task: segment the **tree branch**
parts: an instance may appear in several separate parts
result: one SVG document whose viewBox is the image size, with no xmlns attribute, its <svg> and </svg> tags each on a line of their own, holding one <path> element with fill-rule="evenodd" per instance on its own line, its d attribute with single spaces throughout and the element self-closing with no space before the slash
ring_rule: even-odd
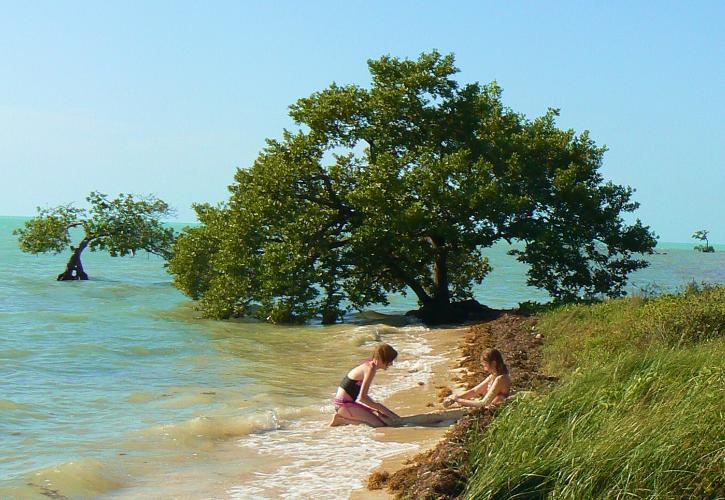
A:
<svg viewBox="0 0 725 500">
<path fill-rule="evenodd" d="M 74 227 L 82 226 L 86 225 L 84 221 L 78 221 L 80 222 L 76 222 L 70 223 L 65 226 L 65 230 L 68 230 Z"/>
<path fill-rule="evenodd" d="M 335 191 L 332 185 L 332 181 L 329 175 L 325 174 L 324 171 L 320 170 L 320 173 L 312 176 L 310 180 L 321 180 L 323 183 L 326 191 L 330 198 L 331 202 L 338 211 L 349 215 L 354 214 L 354 210 L 344 204 Z"/>
<path fill-rule="evenodd" d="M 395 257 L 391 255 L 385 260 L 391 272 L 398 276 L 404 283 L 414 291 L 423 304 L 430 302 L 431 298 L 420 283 L 411 275 L 404 270 L 397 261 Z"/>
</svg>

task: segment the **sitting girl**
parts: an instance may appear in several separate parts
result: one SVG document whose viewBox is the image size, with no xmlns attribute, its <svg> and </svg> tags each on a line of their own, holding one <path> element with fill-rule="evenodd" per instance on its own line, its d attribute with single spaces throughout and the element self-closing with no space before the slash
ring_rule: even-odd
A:
<svg viewBox="0 0 725 500">
<path fill-rule="evenodd" d="M 397 351 L 388 344 L 382 343 L 375 348 L 372 358 L 350 370 L 342 380 L 333 401 L 336 412 L 329 426 L 336 426 L 350 424 L 365 424 L 375 427 L 397 425 L 400 421 L 400 417 L 385 406 L 375 401 L 368 395 L 368 391 L 378 369 L 388 370 L 397 356 Z"/>
<path fill-rule="evenodd" d="M 509 394 L 511 383 L 507 367 L 500 352 L 496 349 L 488 349 L 481 355 L 481 361 L 484 369 L 491 374 L 479 384 L 473 388 L 458 396 L 451 396 L 444 401 L 444 406 L 449 406 L 455 402 L 462 406 L 478 408 L 501 404 Z M 481 396 L 484 395 L 483 399 L 477 400 L 467 399 L 473 396 Z"/>
</svg>

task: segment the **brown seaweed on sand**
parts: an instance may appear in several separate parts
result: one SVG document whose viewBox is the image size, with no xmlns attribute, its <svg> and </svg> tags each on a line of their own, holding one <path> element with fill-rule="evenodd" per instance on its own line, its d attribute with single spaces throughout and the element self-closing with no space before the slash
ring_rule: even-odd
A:
<svg viewBox="0 0 725 500">
<path fill-rule="evenodd" d="M 470 475 L 467 443 L 471 436 L 487 426 L 495 416 L 497 410 L 481 409 L 469 414 L 453 425 L 436 447 L 412 458 L 406 466 L 395 472 L 375 472 L 368 478 L 368 489 L 385 488 L 397 498 L 432 499 L 455 498 L 464 492 L 467 479 Z M 502 352 L 511 372 L 512 384 L 515 392 L 530 390 L 551 382 L 540 372 L 542 339 L 537 339 L 530 333 L 537 323 L 535 319 L 507 311 L 495 320 L 472 325 L 461 346 L 462 354 L 460 378 L 466 387 L 471 388 L 486 377 L 479 360 L 481 354 L 486 348 L 495 347 Z M 441 401 L 451 393 L 451 388 L 440 387 L 437 396 Z"/>
</svg>

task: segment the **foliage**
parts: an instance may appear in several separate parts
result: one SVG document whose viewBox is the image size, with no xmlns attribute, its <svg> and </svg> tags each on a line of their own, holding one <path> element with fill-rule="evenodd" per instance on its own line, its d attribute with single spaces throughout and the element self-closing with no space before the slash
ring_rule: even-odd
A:
<svg viewBox="0 0 725 500">
<path fill-rule="evenodd" d="M 15 230 L 13 234 L 17 235 L 22 251 L 36 254 L 48 252 L 61 253 L 69 248 L 73 250 L 87 247 L 92 251 L 106 251 L 112 256 L 123 256 L 143 250 L 159 255 L 167 259 L 171 257 L 171 250 L 174 237 L 173 230 L 163 226 L 159 218 L 173 213 L 165 202 L 153 197 L 135 199 L 131 194 L 122 194 L 110 200 L 107 195 L 92 191 L 86 199 L 90 205 L 90 209 L 82 209 L 69 205 L 52 208 L 38 208 L 38 214 L 33 218 L 25 222 L 24 227 Z M 75 247 L 71 247 L 70 229 L 78 227 L 83 230 L 82 241 Z"/>
<path fill-rule="evenodd" d="M 470 479 L 466 498 L 618 498 L 627 496 L 653 498 L 722 498 L 725 494 L 725 436 L 722 431 L 722 416 L 725 412 L 725 368 L 722 363 L 725 356 L 725 287 L 707 287 L 654 299 L 612 300 L 596 305 L 565 306 L 544 316 L 537 326 L 547 340 L 545 356 L 550 372 L 563 376 L 564 382 L 547 394 L 519 398 L 502 409 L 491 425 L 472 439 L 472 468 L 477 471 Z"/>
<path fill-rule="evenodd" d="M 528 300 L 519 303 L 516 312 L 522 315 L 529 316 L 542 314 L 551 311 L 559 309 L 565 302 L 556 301 L 542 302 Z"/>
<path fill-rule="evenodd" d="M 694 232 L 692 236 L 694 239 L 698 239 L 703 241 L 706 243 L 703 245 L 697 245 L 693 248 L 697 251 L 708 253 L 714 252 L 714 248 L 708 242 L 707 236 L 709 233 L 709 231 L 702 229 L 704 230 L 699 230 Z"/>
<path fill-rule="evenodd" d="M 678 346 L 722 337 L 725 333 L 725 287 L 709 285 L 696 286 L 693 282 L 679 294 L 666 294 L 650 299 L 635 298 L 611 300 L 589 306 L 581 305 L 568 305 L 560 307 L 554 314 L 544 315 L 539 324 L 540 330 L 548 332 L 549 339 L 546 346 L 547 369 L 561 375 L 583 364 L 607 363 L 610 356 L 625 352 L 633 348 L 645 350 L 654 345 Z"/>
<path fill-rule="evenodd" d="M 639 222 L 626 226 L 620 214 L 636 210 L 631 189 L 604 182 L 599 171 L 605 149 L 594 144 L 587 132 L 557 129 L 555 109 L 532 121 L 504 106 L 497 83 L 458 85 L 453 56 L 432 52 L 410 61 L 387 56 L 367 62 L 373 79 L 371 88 L 335 84 L 291 105 L 290 114 L 301 130 L 284 132 L 281 140 L 271 140 L 250 168 L 237 170 L 229 202 L 219 207 L 197 206 L 202 226 L 185 230 L 177 241 L 170 268 L 180 289 L 199 300 L 206 316 L 252 315 L 296 322 L 317 315 L 331 323 L 347 310 L 385 301 L 388 294 L 414 292 L 423 308 L 449 308 L 451 302 L 472 298 L 472 286 L 480 284 L 491 269 L 484 251 L 499 239 L 524 241 L 524 249 L 515 252 L 520 260 L 530 265 L 529 284 L 545 288 L 556 298 L 569 299 L 583 295 L 622 295 L 628 272 L 648 265 L 633 254 L 651 252 L 655 237 Z"/>
<path fill-rule="evenodd" d="M 699 251 L 705 253 L 712 253 L 715 251 L 713 246 L 709 245 L 696 245 L 693 250 Z"/>
<path fill-rule="evenodd" d="M 58 254 L 66 250 L 71 244 L 69 229 L 79 225 L 79 220 L 84 214 L 84 210 L 77 208 L 70 205 L 53 208 L 45 208 L 37 207 L 37 214 L 35 218 L 26 221 L 23 228 L 14 229 L 13 234 L 18 236 L 20 249 L 24 252 L 36 254 L 50 252 Z"/>
</svg>

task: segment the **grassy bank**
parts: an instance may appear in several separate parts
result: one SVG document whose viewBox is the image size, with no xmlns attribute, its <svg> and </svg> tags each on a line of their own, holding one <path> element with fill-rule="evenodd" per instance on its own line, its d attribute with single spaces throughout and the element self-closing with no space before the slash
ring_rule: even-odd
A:
<svg viewBox="0 0 725 500">
<path fill-rule="evenodd" d="M 486 428 L 474 426 L 468 440 L 470 477 L 464 496 L 472 498 L 571 498 L 614 497 L 656 498 L 725 498 L 725 287 L 691 288 L 679 295 L 645 299 L 635 297 L 591 305 L 566 306 L 540 316 L 537 328 L 546 338 L 543 354 L 544 372 L 562 380 L 546 394 L 520 397 L 503 408 Z"/>
</svg>

